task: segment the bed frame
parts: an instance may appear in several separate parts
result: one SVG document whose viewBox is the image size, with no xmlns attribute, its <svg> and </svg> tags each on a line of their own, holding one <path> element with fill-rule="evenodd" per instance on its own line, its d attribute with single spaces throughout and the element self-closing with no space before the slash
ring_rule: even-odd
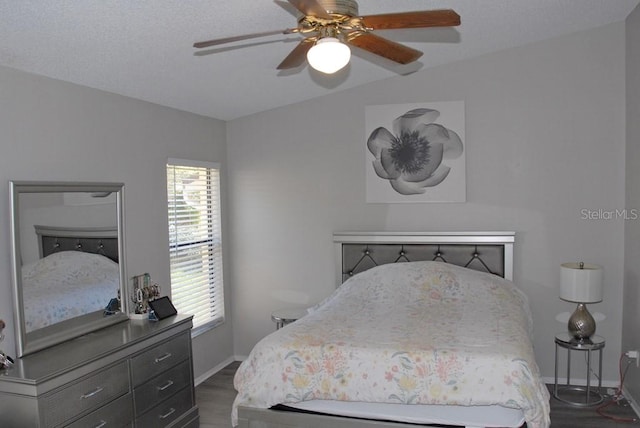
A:
<svg viewBox="0 0 640 428">
<path fill-rule="evenodd" d="M 436 260 L 496 274 L 510 280 L 513 280 L 513 252 L 515 237 L 515 232 L 474 232 L 394 233 L 340 232 L 334 234 L 336 269 L 336 282 L 338 286 L 352 275 L 381 264 L 411 261 Z M 419 425 L 396 422 L 370 420 L 312 413 L 293 412 L 245 407 L 239 406 L 238 411 L 238 428 L 369 428 L 406 428 Z"/>
</svg>

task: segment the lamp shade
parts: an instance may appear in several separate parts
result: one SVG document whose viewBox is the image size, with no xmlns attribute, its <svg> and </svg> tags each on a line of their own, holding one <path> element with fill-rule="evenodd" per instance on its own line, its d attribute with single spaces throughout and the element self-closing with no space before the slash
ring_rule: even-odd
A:
<svg viewBox="0 0 640 428">
<path fill-rule="evenodd" d="M 321 72 L 328 74 L 334 73 L 345 67 L 349 63 L 351 53 L 349 47 L 334 37 L 324 37 L 317 41 L 315 45 L 307 52 L 307 59 L 311 67 Z"/>
<path fill-rule="evenodd" d="M 596 303 L 603 300 L 603 287 L 602 285 L 603 271 L 601 266 L 593 264 L 579 263 L 565 263 L 561 265 L 561 279 L 560 298 L 566 301 L 581 303 Z"/>
</svg>

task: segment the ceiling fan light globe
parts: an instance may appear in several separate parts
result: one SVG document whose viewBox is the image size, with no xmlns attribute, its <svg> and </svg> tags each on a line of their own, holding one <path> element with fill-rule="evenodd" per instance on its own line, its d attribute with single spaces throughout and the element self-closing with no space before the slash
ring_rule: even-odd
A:
<svg viewBox="0 0 640 428">
<path fill-rule="evenodd" d="M 316 70 L 326 74 L 333 74 L 346 66 L 349 62 L 351 53 L 349 47 L 334 37 L 326 37 L 317 41 L 315 45 L 307 52 L 307 59 L 310 66 Z"/>
</svg>

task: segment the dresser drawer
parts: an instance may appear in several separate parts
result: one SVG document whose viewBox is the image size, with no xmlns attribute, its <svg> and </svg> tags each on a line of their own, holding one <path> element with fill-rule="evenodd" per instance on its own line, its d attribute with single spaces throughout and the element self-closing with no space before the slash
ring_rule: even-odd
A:
<svg viewBox="0 0 640 428">
<path fill-rule="evenodd" d="M 190 362 L 189 360 L 185 360 L 177 366 L 157 376 L 151 380 L 135 388 L 134 392 L 135 414 L 140 415 L 151 408 L 174 394 L 184 388 L 192 384 Z"/>
<path fill-rule="evenodd" d="M 117 428 L 130 427 L 134 419 L 132 405 L 131 394 L 127 394 L 106 405 L 73 423 L 67 426 L 70 428 Z"/>
<path fill-rule="evenodd" d="M 124 361 L 116 365 L 96 373 L 66 386 L 43 399 L 43 409 L 45 426 L 56 426 L 64 422 L 71 416 L 78 415 L 96 409 L 118 397 L 129 392 L 129 380 L 127 362 Z"/>
<path fill-rule="evenodd" d="M 151 427 L 158 428 L 167 426 L 194 406 L 192 388 L 188 387 L 180 391 L 170 398 L 156 406 L 140 417 L 136 418 L 136 426 L 141 427 Z"/>
<path fill-rule="evenodd" d="M 185 333 L 150 349 L 132 358 L 132 376 L 134 387 L 145 382 L 189 357 L 190 353 L 190 338 L 189 333 Z"/>
</svg>

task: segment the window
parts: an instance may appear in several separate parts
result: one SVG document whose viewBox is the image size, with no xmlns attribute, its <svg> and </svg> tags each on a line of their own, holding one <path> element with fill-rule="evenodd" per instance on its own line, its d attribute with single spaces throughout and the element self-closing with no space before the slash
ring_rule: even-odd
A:
<svg viewBox="0 0 640 428">
<path fill-rule="evenodd" d="M 180 313 L 193 314 L 194 334 L 212 327 L 224 320 L 224 305 L 222 263 L 221 217 L 219 173 L 219 164 L 169 159 L 167 166 L 167 183 L 171 286 L 172 301 Z"/>
</svg>

